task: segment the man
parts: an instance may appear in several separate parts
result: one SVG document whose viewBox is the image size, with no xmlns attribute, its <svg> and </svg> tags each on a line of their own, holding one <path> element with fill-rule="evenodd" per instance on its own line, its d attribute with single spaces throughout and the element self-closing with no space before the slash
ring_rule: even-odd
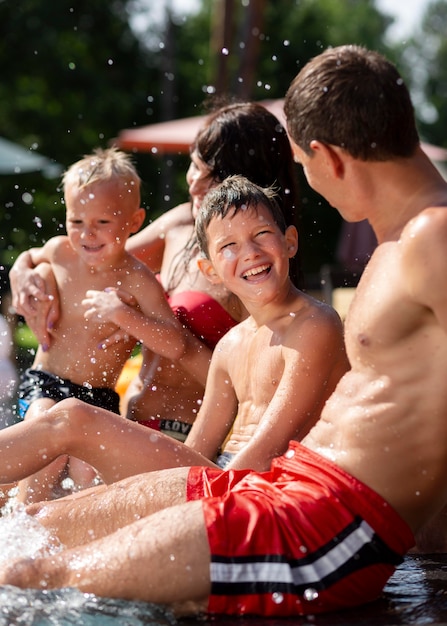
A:
<svg viewBox="0 0 447 626">
<path fill-rule="evenodd" d="M 123 482 L 35 508 L 40 520 L 57 534 L 73 528 L 69 549 L 53 557 L 15 564 L 4 572 L 0 581 L 14 585 L 49 588 L 70 585 L 96 594 L 166 603 L 181 613 L 189 610 L 233 614 L 292 615 L 334 610 L 375 599 L 404 553 L 414 545 L 414 535 L 447 503 L 447 385 L 447 292 L 442 287 L 447 269 L 447 185 L 420 148 L 409 94 L 395 68 L 379 55 L 353 45 L 327 50 L 304 67 L 293 82 L 286 96 L 285 110 L 297 160 L 302 164 L 310 184 L 351 222 L 368 218 L 380 243 L 363 275 L 346 322 L 346 345 L 352 369 L 344 375 L 303 444 L 293 442 L 285 455 L 273 461 L 271 473 L 180 468 L 133 477 Z M 215 243 L 223 254 L 233 254 L 224 241 Z M 248 261 L 239 257 L 239 272 Z"/>
</svg>

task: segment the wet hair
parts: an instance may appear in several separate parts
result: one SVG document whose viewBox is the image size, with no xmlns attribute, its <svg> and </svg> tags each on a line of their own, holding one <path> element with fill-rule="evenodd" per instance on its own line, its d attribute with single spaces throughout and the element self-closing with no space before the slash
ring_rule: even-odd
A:
<svg viewBox="0 0 447 626">
<path fill-rule="evenodd" d="M 62 182 L 65 191 L 66 184 L 73 184 L 80 189 L 82 189 L 94 183 L 108 181 L 113 179 L 117 179 L 128 185 L 137 192 L 139 203 L 141 180 L 129 155 L 119 150 L 115 146 L 107 149 L 98 148 L 91 155 L 86 155 L 81 159 L 70 166 L 63 175 Z"/>
<path fill-rule="evenodd" d="M 217 217 L 224 218 L 228 215 L 232 217 L 240 212 L 251 208 L 256 211 L 259 205 L 265 206 L 270 212 L 274 221 L 280 230 L 284 234 L 287 228 L 283 213 L 278 202 L 278 193 L 273 187 L 263 188 L 253 183 L 243 176 L 230 176 L 217 186 L 211 189 L 206 195 L 202 203 L 197 217 L 195 230 L 200 251 L 205 257 L 209 258 L 209 252 L 207 230 L 212 219 Z"/>
<path fill-rule="evenodd" d="M 410 94 L 395 66 L 380 54 L 355 45 L 346 45 L 328 49 L 308 62 L 293 80 L 286 95 L 284 108 L 289 132 L 295 143 L 306 153 L 311 154 L 310 142 L 316 140 L 343 148 L 355 158 L 367 161 L 382 161 L 394 158 L 411 156 L 420 144 Z"/>
</svg>

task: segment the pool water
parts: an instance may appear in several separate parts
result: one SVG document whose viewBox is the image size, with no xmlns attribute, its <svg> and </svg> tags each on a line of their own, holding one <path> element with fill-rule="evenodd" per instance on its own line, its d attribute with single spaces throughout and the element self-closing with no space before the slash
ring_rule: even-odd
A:
<svg viewBox="0 0 447 626">
<path fill-rule="evenodd" d="M 386 626 L 431 624 L 447 626 L 447 555 L 407 556 L 388 583 L 381 598 L 366 606 L 337 613 L 288 619 L 266 619 L 254 617 L 237 618 L 200 616 L 176 621 L 171 613 L 159 606 L 146 603 L 101 598 L 72 589 L 48 590 L 23 590 L 10 586 L 0 587 L 0 626 L 66 626 L 74 624 L 82 626 L 144 626 L 181 626 L 231 626 L 299 626 L 304 625 L 325 626 Z M 32 557 L 56 552 L 62 548 L 35 519 L 26 514 L 21 504 L 9 510 L 3 509 L 0 518 L 0 565 L 13 561 L 18 557 Z"/>
<path fill-rule="evenodd" d="M 52 591 L 21 590 L 14 587 L 0 587 L 0 626 L 66 626 L 70 625 L 95 626 L 175 626 L 278 626 L 352 626 L 447 625 L 447 555 L 408 556 L 389 581 L 381 598 L 375 602 L 362 607 L 332 614 L 285 619 L 266 619 L 254 617 L 239 618 L 219 617 L 208 618 L 200 616 L 176 621 L 172 615 L 161 607 L 151 604 L 99 598 L 91 594 L 84 594 L 72 589 L 64 589 Z"/>
</svg>

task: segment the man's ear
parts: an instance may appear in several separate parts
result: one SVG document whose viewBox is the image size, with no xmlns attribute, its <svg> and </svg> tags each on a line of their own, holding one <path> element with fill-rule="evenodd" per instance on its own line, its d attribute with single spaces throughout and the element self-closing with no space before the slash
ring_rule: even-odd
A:
<svg viewBox="0 0 447 626">
<path fill-rule="evenodd" d="M 146 212 L 144 208 L 138 208 L 133 214 L 131 224 L 131 233 L 134 234 L 140 229 L 144 221 L 146 216 Z"/>
<path fill-rule="evenodd" d="M 295 226 L 291 225 L 286 229 L 285 234 L 285 238 L 287 246 L 288 256 L 290 258 L 294 257 L 298 250 L 298 232 Z"/>
<path fill-rule="evenodd" d="M 218 284 L 222 282 L 220 278 L 215 271 L 214 267 L 212 263 L 209 259 L 205 258 L 199 258 L 197 261 L 198 266 L 200 271 L 211 284 Z"/>
<path fill-rule="evenodd" d="M 312 140 L 309 145 L 315 154 L 314 157 L 318 155 L 324 160 L 326 167 L 330 168 L 331 172 L 335 177 L 340 178 L 344 176 L 345 165 L 343 157 L 346 153 L 341 149 L 339 147 L 316 140 Z"/>
</svg>

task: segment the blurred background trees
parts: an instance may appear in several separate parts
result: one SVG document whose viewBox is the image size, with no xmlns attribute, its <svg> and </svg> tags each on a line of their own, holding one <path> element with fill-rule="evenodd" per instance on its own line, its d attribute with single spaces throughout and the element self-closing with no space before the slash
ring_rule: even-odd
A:
<svg viewBox="0 0 447 626">
<path fill-rule="evenodd" d="M 444 33 L 447 28 L 447 0 L 436 0 L 429 7 L 420 30 L 404 47 L 388 42 L 385 32 L 393 20 L 379 11 L 373 0 L 250 0 L 201 0 L 193 12 L 179 15 L 167 1 L 154 3 L 149 0 L 85 0 L 48 2 L 44 0 L 0 0 L 0 135 L 46 156 L 65 167 L 95 147 L 108 145 L 121 129 L 204 113 L 207 100 L 217 95 L 251 99 L 282 98 L 296 72 L 310 58 L 328 46 L 354 42 L 379 50 L 395 61 L 414 90 L 421 132 L 428 141 L 447 147 L 447 45 Z M 63 231 L 64 208 L 58 179 L 48 179 L 37 173 L 0 175 L 0 263 L 8 267 L 20 251 Z M 184 178 L 188 162 L 185 156 L 136 154 L 135 159 L 144 183 L 142 199 L 150 220 L 186 197 L 187 191 Z M 316 271 L 321 264 L 333 261 L 340 220 L 335 210 L 328 211 L 324 202 L 310 191 L 302 179 L 303 199 L 301 243 L 307 271 Z"/>
</svg>

